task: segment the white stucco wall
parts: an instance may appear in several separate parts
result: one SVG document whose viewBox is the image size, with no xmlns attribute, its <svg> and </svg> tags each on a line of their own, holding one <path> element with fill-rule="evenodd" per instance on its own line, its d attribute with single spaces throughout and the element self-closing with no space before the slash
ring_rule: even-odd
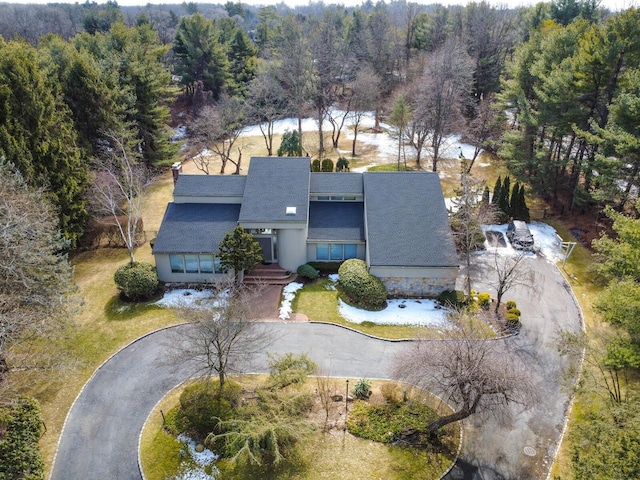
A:
<svg viewBox="0 0 640 480">
<path fill-rule="evenodd" d="M 284 269 L 292 271 L 296 271 L 299 266 L 307 262 L 306 235 L 306 228 L 290 229 L 284 229 L 280 228 L 277 232 L 278 254 L 278 264 Z"/>
</svg>

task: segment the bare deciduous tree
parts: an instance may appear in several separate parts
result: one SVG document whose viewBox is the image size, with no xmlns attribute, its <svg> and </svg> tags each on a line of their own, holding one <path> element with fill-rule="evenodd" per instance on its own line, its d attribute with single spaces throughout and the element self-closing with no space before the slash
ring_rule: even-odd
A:
<svg viewBox="0 0 640 480">
<path fill-rule="evenodd" d="M 240 174 L 242 155 L 242 147 L 236 146 L 236 142 L 243 131 L 245 118 L 245 110 L 239 99 L 223 95 L 214 107 L 208 106 L 203 107 L 191 124 L 191 129 L 194 144 L 201 150 L 205 149 L 210 150 L 221 160 L 220 174 L 224 174 L 228 161 L 235 166 L 235 174 Z M 196 167 L 205 173 L 209 175 L 209 156 L 201 154 L 193 158 Z M 237 158 L 232 158 L 234 146 L 238 153 Z"/>
<path fill-rule="evenodd" d="M 352 112 L 350 117 L 354 135 L 352 143 L 352 156 L 356 156 L 356 144 L 358 132 L 362 121 L 367 111 L 376 110 L 380 95 L 380 80 L 373 69 L 366 65 L 357 71 L 356 77 L 351 86 L 351 102 Z"/>
<path fill-rule="evenodd" d="M 461 184 L 453 203 L 458 208 L 451 217 L 450 221 L 458 250 L 464 255 L 466 268 L 465 281 L 467 295 L 471 296 L 471 258 L 472 252 L 482 247 L 485 238 L 481 228 L 481 224 L 491 223 L 495 217 L 495 213 L 492 204 L 483 204 L 480 200 L 484 187 L 484 181 L 474 179 L 469 173 L 468 162 L 465 158 L 461 160 Z"/>
<path fill-rule="evenodd" d="M 525 254 L 518 252 L 514 257 L 504 256 L 494 254 L 495 275 L 494 280 L 488 283 L 496 289 L 496 302 L 495 311 L 497 314 L 503 297 L 506 292 L 517 286 L 533 286 L 533 271 L 524 264 Z"/>
<path fill-rule="evenodd" d="M 108 143 L 104 146 L 95 162 L 96 173 L 91 187 L 91 203 L 94 210 L 97 214 L 110 220 L 116 226 L 129 253 L 131 265 L 135 263 L 134 252 L 135 247 L 140 243 L 142 223 L 142 211 L 145 199 L 145 194 L 152 180 L 151 173 L 141 160 L 141 153 L 131 144 L 131 134 L 125 130 L 118 132 L 107 132 L 103 135 Z"/>
<path fill-rule="evenodd" d="M 58 231 L 55 211 L 47 200 L 45 192 L 29 188 L 16 169 L 9 165 L 0 157 L 0 268 L 0 398 L 8 398 L 7 392 L 20 384 L 29 383 L 39 371 L 56 367 L 61 364 L 50 348 L 68 324 L 73 300 L 72 294 L 75 288 L 73 281 L 73 269 L 63 251 L 68 245 Z M 24 374 L 19 379 L 9 374 L 20 371 Z M 46 341 L 36 342 L 45 337 Z"/>
<path fill-rule="evenodd" d="M 518 405 L 527 408 L 536 397 L 536 387 L 523 363 L 511 349 L 507 341 L 481 338 L 468 321 L 461 322 L 462 313 L 455 313 L 457 328 L 445 330 L 440 340 L 423 340 L 414 342 L 402 353 L 397 356 L 394 363 L 394 376 L 415 386 L 439 396 L 454 409 L 453 413 L 437 418 L 420 431 L 405 431 L 403 436 L 411 442 L 417 441 L 421 435 L 434 436 L 442 427 L 475 414 L 480 414 L 501 418 L 508 417 L 511 406 Z"/>
<path fill-rule="evenodd" d="M 457 43 L 447 43 L 429 55 L 423 75 L 419 81 L 420 96 L 415 100 L 414 112 L 419 112 L 421 116 L 421 129 L 429 131 L 430 147 L 434 173 L 437 169 L 438 162 L 442 154 L 442 148 L 447 136 L 451 135 L 461 123 L 463 103 L 466 99 L 471 89 L 473 68 L 469 57 L 464 51 L 463 46 Z"/>
<path fill-rule="evenodd" d="M 469 123 L 466 129 L 465 136 L 466 141 L 474 146 L 474 152 L 467 167 L 467 171 L 470 172 L 478 156 L 489 141 L 500 137 L 501 131 L 497 111 L 496 113 L 492 94 L 481 100 L 477 107 L 475 118 Z"/>
<path fill-rule="evenodd" d="M 261 287 L 238 285 L 231 280 L 217 284 L 218 294 L 216 300 L 205 305 L 184 305 L 179 308 L 179 315 L 185 320 L 193 323 L 192 328 L 179 334 L 181 338 L 176 339 L 176 355 L 179 360 L 194 362 L 198 373 L 208 376 L 218 375 L 221 390 L 228 375 L 241 372 L 258 354 L 263 353 L 275 339 L 262 324 L 254 320 L 264 317 L 260 307 Z"/>
<path fill-rule="evenodd" d="M 281 85 L 277 80 L 274 72 L 268 70 L 258 74 L 252 81 L 249 87 L 249 94 L 247 100 L 249 109 L 248 116 L 251 121 L 257 123 L 263 136 L 269 157 L 273 155 L 273 146 L 274 122 L 285 117 L 293 109 L 285 92 Z"/>
</svg>

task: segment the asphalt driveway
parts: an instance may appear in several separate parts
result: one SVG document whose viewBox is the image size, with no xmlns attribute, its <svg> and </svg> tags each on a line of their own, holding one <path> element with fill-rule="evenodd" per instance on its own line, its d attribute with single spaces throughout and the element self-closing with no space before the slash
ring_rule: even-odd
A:
<svg viewBox="0 0 640 480">
<path fill-rule="evenodd" d="M 565 410 L 569 399 L 560 384 L 563 362 L 555 351 L 555 333 L 558 328 L 580 329 L 580 321 L 578 309 L 561 275 L 554 266 L 539 258 L 529 258 L 534 275 L 533 289 L 523 287 L 508 293 L 506 299 L 515 299 L 523 313 L 523 328 L 519 336 L 500 341 L 513 341 L 541 385 L 540 403 L 528 412 L 514 412 L 513 420 L 504 424 L 471 420 L 465 422 L 465 439 L 459 468 L 450 474 L 450 478 L 514 479 L 545 478 L 563 427 Z M 171 389 L 192 375 L 194 365 L 169 363 L 167 356 L 168 344 L 175 341 L 171 331 L 190 327 L 185 325 L 153 333 L 140 339 L 119 352 L 96 371 L 84 388 L 69 412 L 61 437 L 50 478 L 54 480 L 95 479 L 141 480 L 138 465 L 138 438 L 145 420 L 157 402 Z M 270 352 L 281 354 L 288 352 L 306 353 L 317 362 L 321 369 L 335 376 L 358 378 L 383 378 L 387 376 L 393 356 L 404 347 L 404 343 L 381 341 L 338 327 L 320 324 L 271 322 L 263 325 L 278 338 Z M 488 257 L 479 256 L 474 261 L 474 278 L 489 278 L 491 267 Z M 256 359 L 252 371 L 266 371 L 266 354 Z M 473 281 L 474 289 L 481 291 L 492 291 L 489 286 Z"/>
</svg>

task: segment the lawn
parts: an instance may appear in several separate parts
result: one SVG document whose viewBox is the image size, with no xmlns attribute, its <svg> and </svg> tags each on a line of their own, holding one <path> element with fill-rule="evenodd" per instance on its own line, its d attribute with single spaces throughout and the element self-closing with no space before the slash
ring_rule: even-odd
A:
<svg viewBox="0 0 640 480">
<path fill-rule="evenodd" d="M 298 292 L 292 304 L 293 311 L 304 314 L 312 321 L 332 323 L 350 328 L 372 336 L 389 339 L 402 339 L 420 337 L 433 337 L 439 329 L 426 327 L 381 325 L 368 322 L 358 324 L 347 321 L 340 314 L 338 310 L 338 291 L 333 288 L 334 283 L 327 278 L 321 277 L 305 285 L 303 289 Z"/>
</svg>

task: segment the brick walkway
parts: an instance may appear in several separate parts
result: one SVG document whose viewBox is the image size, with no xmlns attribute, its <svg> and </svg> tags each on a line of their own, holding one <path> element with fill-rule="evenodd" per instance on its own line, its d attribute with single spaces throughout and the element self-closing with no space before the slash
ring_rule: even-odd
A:
<svg viewBox="0 0 640 480">
<path fill-rule="evenodd" d="M 263 321 L 284 321 L 279 318 L 279 309 L 283 285 L 267 285 L 263 287 L 262 294 L 257 298 L 258 305 L 256 305 L 257 316 Z M 291 318 L 284 320 L 290 322 L 308 322 L 308 318 L 305 314 L 294 313 L 289 317 Z"/>
</svg>

